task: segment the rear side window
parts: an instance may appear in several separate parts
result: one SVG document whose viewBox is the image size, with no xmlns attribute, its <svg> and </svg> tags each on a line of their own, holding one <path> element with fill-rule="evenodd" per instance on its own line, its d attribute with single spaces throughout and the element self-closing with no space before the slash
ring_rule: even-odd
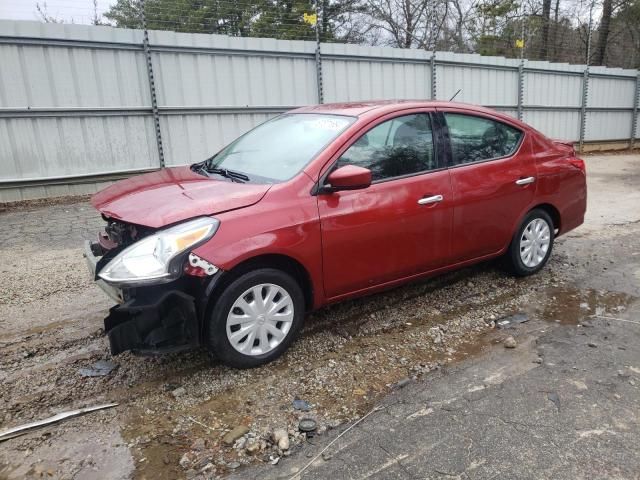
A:
<svg viewBox="0 0 640 480">
<path fill-rule="evenodd" d="M 360 166 L 371 170 L 373 181 L 414 174 L 431 170 L 437 168 L 434 154 L 432 130 L 429 114 L 414 114 L 394 118 L 375 126 L 356 141 L 338 160 L 337 167 L 348 165 Z"/>
<path fill-rule="evenodd" d="M 523 133 L 519 130 L 503 123 L 480 117 L 469 115 L 453 113 L 444 113 L 449 132 L 454 166 L 509 156 L 514 153 L 518 146 Z"/>
</svg>

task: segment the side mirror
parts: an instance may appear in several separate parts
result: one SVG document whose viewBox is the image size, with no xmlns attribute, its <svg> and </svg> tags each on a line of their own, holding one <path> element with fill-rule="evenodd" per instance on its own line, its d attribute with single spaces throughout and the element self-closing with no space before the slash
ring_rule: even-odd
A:
<svg viewBox="0 0 640 480">
<path fill-rule="evenodd" d="M 370 170 L 365 168 L 352 165 L 346 165 L 335 170 L 327 177 L 325 185 L 323 188 L 324 191 L 329 192 L 344 190 L 355 190 L 367 188 L 371 185 L 372 175 Z"/>
</svg>

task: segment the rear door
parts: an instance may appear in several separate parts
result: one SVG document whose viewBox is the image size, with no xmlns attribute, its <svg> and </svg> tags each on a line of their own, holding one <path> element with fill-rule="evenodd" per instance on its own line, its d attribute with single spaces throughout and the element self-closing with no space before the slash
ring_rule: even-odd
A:
<svg viewBox="0 0 640 480">
<path fill-rule="evenodd" d="M 371 169 L 373 183 L 367 189 L 319 194 L 318 205 L 322 232 L 324 285 L 327 297 L 336 298 L 427 271 L 446 264 L 449 258 L 452 210 L 452 196 L 448 170 L 440 163 L 434 147 L 434 136 L 430 114 L 421 112 L 395 116 L 379 121 L 341 151 L 338 158 L 329 171 L 349 164 Z"/>
<path fill-rule="evenodd" d="M 514 232 L 515 226 L 534 200 L 536 187 L 536 165 L 531 153 L 529 142 L 524 131 L 489 116 L 456 109 L 439 109 L 450 149 L 448 157 L 453 193 L 453 225 L 452 250 L 454 261 L 462 261 L 484 257 L 498 252 L 508 244 Z"/>
</svg>

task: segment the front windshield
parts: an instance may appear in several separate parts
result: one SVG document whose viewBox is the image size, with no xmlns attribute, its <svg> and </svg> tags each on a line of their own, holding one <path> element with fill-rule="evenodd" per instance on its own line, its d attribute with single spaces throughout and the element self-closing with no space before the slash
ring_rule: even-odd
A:
<svg viewBox="0 0 640 480">
<path fill-rule="evenodd" d="M 228 170 L 246 175 L 253 181 L 283 181 L 291 178 L 304 168 L 324 147 L 356 120 L 352 117 L 333 115 L 311 114 L 283 114 L 256 127 L 227 146 L 206 163 L 206 169 L 210 171 L 215 168 Z"/>
</svg>

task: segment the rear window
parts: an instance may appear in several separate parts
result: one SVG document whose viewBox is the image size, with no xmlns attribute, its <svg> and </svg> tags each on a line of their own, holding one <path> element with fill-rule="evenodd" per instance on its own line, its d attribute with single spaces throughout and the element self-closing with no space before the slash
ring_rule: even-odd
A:
<svg viewBox="0 0 640 480">
<path fill-rule="evenodd" d="M 470 115 L 453 113 L 444 113 L 449 133 L 454 165 L 470 163 L 509 156 L 515 152 L 519 144 L 523 134 L 520 130 L 500 122 L 485 118 Z"/>
</svg>

